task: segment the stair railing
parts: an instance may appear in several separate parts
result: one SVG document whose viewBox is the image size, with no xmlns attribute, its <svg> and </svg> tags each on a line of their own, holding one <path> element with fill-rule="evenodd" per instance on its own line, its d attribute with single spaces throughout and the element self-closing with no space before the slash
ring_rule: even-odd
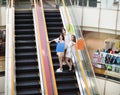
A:
<svg viewBox="0 0 120 95">
<path fill-rule="evenodd" d="M 8 6 L 7 4 L 6 15 L 6 44 L 5 51 L 6 49 L 5 58 L 5 95 L 15 95 L 15 90 L 16 92 L 15 87 L 15 44 L 14 37 L 15 39 L 14 32 L 14 13 L 13 0 L 8 0 L 7 2 Z"/>
</svg>

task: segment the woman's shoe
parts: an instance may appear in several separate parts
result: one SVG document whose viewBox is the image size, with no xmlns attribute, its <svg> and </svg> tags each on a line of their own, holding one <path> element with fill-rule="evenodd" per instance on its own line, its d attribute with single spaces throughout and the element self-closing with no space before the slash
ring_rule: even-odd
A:
<svg viewBox="0 0 120 95">
<path fill-rule="evenodd" d="M 69 71 L 72 71 L 72 68 L 69 68 Z"/>
<path fill-rule="evenodd" d="M 58 72 L 63 72 L 63 69 L 59 68 L 55 71 Z"/>
</svg>

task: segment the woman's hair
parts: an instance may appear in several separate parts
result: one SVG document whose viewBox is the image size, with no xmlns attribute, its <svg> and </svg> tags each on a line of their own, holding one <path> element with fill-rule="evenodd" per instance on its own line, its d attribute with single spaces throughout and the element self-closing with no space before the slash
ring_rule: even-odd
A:
<svg viewBox="0 0 120 95">
<path fill-rule="evenodd" d="M 73 42 L 76 42 L 76 36 L 74 35 L 72 35 L 73 39 L 74 37 Z"/>
<path fill-rule="evenodd" d="M 64 39 L 63 33 L 61 33 L 59 37 L 59 41 L 60 40 L 60 36 L 62 36 L 63 41 Z"/>
<path fill-rule="evenodd" d="M 63 26 L 62 29 L 63 30 L 66 32 L 66 30 Z"/>
</svg>

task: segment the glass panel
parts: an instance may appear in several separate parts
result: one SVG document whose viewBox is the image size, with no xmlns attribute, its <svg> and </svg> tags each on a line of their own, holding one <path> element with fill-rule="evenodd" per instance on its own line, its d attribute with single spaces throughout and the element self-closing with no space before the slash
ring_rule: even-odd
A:
<svg viewBox="0 0 120 95">
<path fill-rule="evenodd" d="M 91 63 L 88 53 L 86 46 L 85 46 L 84 50 L 78 51 L 80 56 L 81 56 L 82 65 L 83 65 L 87 80 L 87 83 L 89 87 L 91 95 L 99 95 L 95 79 L 91 64 Z M 75 11 L 72 6 L 70 1 L 68 0 L 64 0 L 69 14 L 70 16 L 71 22 L 73 23 L 71 23 L 74 29 L 75 33 L 77 39 L 81 38 L 84 39 L 82 35 L 81 29 L 76 25 L 78 25 L 76 19 L 75 15 L 74 17 Z M 84 0 L 84 2 L 80 1 L 80 5 L 86 6 L 87 4 L 87 0 Z M 80 69 L 79 71 L 81 71 Z"/>
</svg>

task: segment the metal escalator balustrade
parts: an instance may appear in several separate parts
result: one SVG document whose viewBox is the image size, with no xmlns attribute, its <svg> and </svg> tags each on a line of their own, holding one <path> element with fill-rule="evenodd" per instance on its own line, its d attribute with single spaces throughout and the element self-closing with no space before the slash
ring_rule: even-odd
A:
<svg viewBox="0 0 120 95">
<path fill-rule="evenodd" d="M 60 73 L 58 72 L 54 72 L 56 79 L 57 86 L 58 90 L 58 95 L 80 95 L 80 93 L 76 77 L 74 70 L 74 66 L 73 69 L 73 71 L 69 72 L 69 69 L 67 65 L 64 65 L 63 68 L 63 72 Z M 55 10 L 56 11 L 45 11 L 45 16 L 47 27 L 48 32 L 48 36 L 49 40 L 55 39 L 55 38 L 59 37 L 59 36 L 62 31 L 63 24 L 62 23 L 60 12 Z M 52 58 L 54 69 L 54 71 L 56 71 L 57 68 L 59 68 L 59 62 L 58 58 L 56 54 L 55 47 L 56 49 L 56 43 L 51 43 L 50 46 Z"/>
<path fill-rule="evenodd" d="M 39 73 L 37 57 L 36 47 L 35 38 L 34 28 L 33 21 L 32 11 L 30 10 L 26 10 L 22 11 L 15 11 L 15 55 L 16 77 L 16 95 L 42 95 L 41 92 L 40 80 Z"/>
</svg>

